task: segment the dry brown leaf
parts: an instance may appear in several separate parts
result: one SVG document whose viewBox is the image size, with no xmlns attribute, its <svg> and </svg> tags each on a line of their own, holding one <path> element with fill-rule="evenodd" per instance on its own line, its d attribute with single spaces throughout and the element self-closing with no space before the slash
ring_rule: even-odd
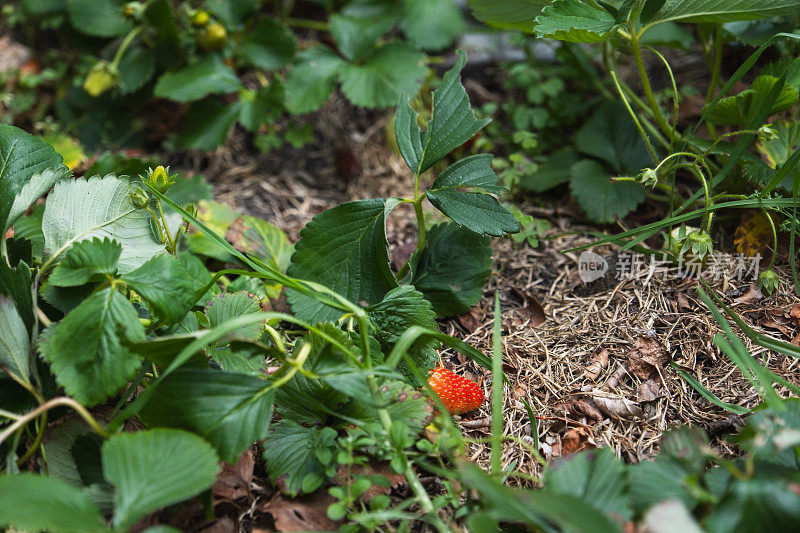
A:
<svg viewBox="0 0 800 533">
<path fill-rule="evenodd" d="M 466 313 L 456 317 L 461 325 L 468 333 L 472 334 L 481 326 L 484 317 L 484 313 L 480 306 L 475 306 Z"/>
<path fill-rule="evenodd" d="M 585 367 L 584 375 L 587 378 L 594 381 L 598 378 L 604 368 L 608 365 L 609 359 L 609 351 L 604 348 L 594 356 L 590 364 Z"/>
<path fill-rule="evenodd" d="M 787 338 L 792 338 L 794 334 L 787 326 L 788 321 L 785 322 L 779 318 L 767 318 L 766 320 L 762 321 L 760 325 L 763 327 L 779 331 Z"/>
<path fill-rule="evenodd" d="M 800 304 L 794 306 L 791 310 L 789 314 L 790 317 L 793 318 L 798 321 L 799 326 L 800 324 Z"/>
<path fill-rule="evenodd" d="M 268 503 L 263 506 L 261 510 L 273 516 L 276 530 L 280 532 L 319 531 L 330 531 L 337 530 L 341 522 L 336 522 L 329 519 L 327 515 L 327 508 L 334 502 L 334 498 L 323 490 L 313 494 L 292 499 L 287 499 L 280 493 L 276 493 Z"/>
<path fill-rule="evenodd" d="M 676 310 L 679 312 L 692 311 L 692 306 L 687 296 L 683 293 L 679 292 L 677 296 Z"/>
<path fill-rule="evenodd" d="M 560 415 L 565 412 L 573 416 L 585 416 L 598 422 L 604 418 L 602 414 L 591 401 L 581 400 L 571 401 L 555 405 L 554 408 L 558 413 Z"/>
<path fill-rule="evenodd" d="M 523 317 L 526 321 L 529 320 L 529 324 L 534 327 L 541 325 L 546 321 L 546 315 L 542 305 L 536 296 L 530 293 L 524 293 L 515 287 L 512 287 L 512 291 L 520 298 L 523 300 L 524 304 L 522 311 Z"/>
<path fill-rule="evenodd" d="M 644 381 L 638 386 L 636 396 L 638 402 L 648 402 L 653 401 L 663 396 L 660 380 L 657 376 Z"/>
<path fill-rule="evenodd" d="M 596 443 L 591 432 L 587 428 L 581 427 L 569 428 L 564 434 L 561 440 L 561 456 L 571 455 L 585 449 L 596 448 Z"/>
<path fill-rule="evenodd" d="M 759 254 L 763 255 L 772 241 L 772 226 L 764 213 L 759 210 L 747 210 L 742 213 L 741 221 L 734 234 L 734 242 L 737 252 L 750 257 L 754 257 Z"/>
<path fill-rule="evenodd" d="M 734 304 L 746 304 L 755 302 L 761 299 L 763 295 L 760 291 L 755 284 L 751 284 L 748 291 L 744 294 L 733 300 Z"/>
<path fill-rule="evenodd" d="M 641 379 L 648 379 L 652 377 L 657 373 L 656 369 L 662 367 L 669 362 L 671 358 L 665 347 L 658 341 L 654 339 L 646 337 L 637 337 L 633 349 L 627 354 L 628 360 L 626 366 L 627 370 Z"/>
<path fill-rule="evenodd" d="M 601 390 L 608 391 L 614 388 L 618 385 L 622 378 L 627 372 L 625 367 L 621 364 L 617 363 L 617 367 L 608 379 L 601 388 Z"/>
<path fill-rule="evenodd" d="M 225 500 L 232 501 L 250 495 L 250 488 L 253 477 L 254 463 L 254 458 L 251 450 L 247 449 L 239 458 L 235 465 L 230 465 L 226 463 L 222 463 L 222 467 L 213 488 L 214 497 L 220 500 Z"/>
<path fill-rule="evenodd" d="M 603 391 L 599 389 L 594 389 L 591 393 L 592 398 L 597 407 L 608 416 L 620 418 L 626 418 L 643 417 L 643 412 L 639 404 L 633 401 L 616 394 Z"/>
</svg>

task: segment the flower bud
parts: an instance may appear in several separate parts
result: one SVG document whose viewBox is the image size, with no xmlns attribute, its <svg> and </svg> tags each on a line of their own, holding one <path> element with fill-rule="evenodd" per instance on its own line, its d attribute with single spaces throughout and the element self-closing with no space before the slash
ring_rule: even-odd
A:
<svg viewBox="0 0 800 533">
<path fill-rule="evenodd" d="M 157 191 L 164 194 L 175 182 L 169 174 L 168 169 L 160 165 L 154 169 L 148 169 L 147 178 L 146 176 L 147 183 Z"/>
<path fill-rule="evenodd" d="M 130 199 L 135 208 L 140 209 L 147 207 L 149 200 L 149 196 L 146 191 L 139 187 L 135 187 L 129 194 Z"/>
<path fill-rule="evenodd" d="M 771 269 L 767 269 L 759 275 L 758 284 L 758 288 L 767 294 L 771 294 L 779 287 L 780 283 L 780 279 L 778 275 L 773 271 Z"/>
<path fill-rule="evenodd" d="M 776 129 L 770 124 L 763 124 L 758 130 L 758 137 L 760 141 L 764 142 L 775 141 L 778 137 L 778 133 Z"/>
<path fill-rule="evenodd" d="M 649 168 L 645 168 L 637 177 L 637 181 L 639 181 L 643 186 L 651 188 L 655 188 L 658 182 L 658 173 L 656 170 Z"/>
</svg>

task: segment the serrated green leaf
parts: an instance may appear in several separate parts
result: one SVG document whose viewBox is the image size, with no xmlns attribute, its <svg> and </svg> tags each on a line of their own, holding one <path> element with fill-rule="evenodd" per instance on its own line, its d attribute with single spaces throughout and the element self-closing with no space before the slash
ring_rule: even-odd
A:
<svg viewBox="0 0 800 533">
<path fill-rule="evenodd" d="M 490 122 L 489 118 L 481 120 L 476 118 L 469 103 L 469 99 L 461 82 L 460 73 L 466 62 L 466 56 L 463 51 L 458 51 L 458 59 L 453 68 L 446 72 L 440 85 L 433 93 L 432 117 L 425 132 L 421 132 L 416 121 L 417 114 L 410 109 L 406 97 L 402 97 L 398 106 L 395 128 L 396 137 L 400 151 L 410 169 L 416 174 L 421 174 L 456 148 L 463 144 Z"/>
<path fill-rule="evenodd" d="M 290 62 L 294 53 L 296 46 L 294 35 L 278 22 L 270 18 L 266 18 L 259 21 L 251 31 L 241 41 L 235 52 L 238 57 L 253 66 L 265 70 L 277 70 L 282 68 Z"/>
<path fill-rule="evenodd" d="M 124 281 L 145 300 L 158 317 L 161 324 L 167 325 L 180 321 L 192 307 L 194 303 L 194 285 L 189 274 L 178 259 L 170 255 L 160 255 L 151 259 L 135 270 L 123 276 Z"/>
<path fill-rule="evenodd" d="M 292 114 L 303 114 L 320 108 L 333 92 L 337 75 L 345 63 L 336 53 L 326 46 L 318 46 L 300 52 L 297 56 L 298 61 L 289 72 L 286 82 L 287 108 Z"/>
<path fill-rule="evenodd" d="M 170 427 L 184 429 L 200 435 L 214 446 L 222 460 L 234 465 L 241 453 L 252 444 L 265 438 L 269 427 L 275 390 L 264 393 L 269 383 L 263 379 L 241 374 L 199 369 L 179 369 L 164 379 L 140 414 L 144 422 L 151 427 Z"/>
<path fill-rule="evenodd" d="M 334 14 L 329 17 L 330 30 L 340 52 L 350 61 L 360 60 L 374 47 L 378 39 L 384 35 L 394 25 L 394 16 L 353 17 Z"/>
<path fill-rule="evenodd" d="M 475 18 L 500 29 L 511 29 L 533 34 L 534 19 L 541 14 L 543 7 L 550 4 L 552 0 L 504 0 L 500 3 L 496 0 L 468 0 L 468 5 L 473 11 Z"/>
<path fill-rule="evenodd" d="M 502 236 L 504 232 L 517 233 L 520 228 L 516 218 L 501 205 L 495 197 L 485 193 L 499 193 L 505 189 L 497 185 L 497 177 L 491 168 L 492 155 L 488 154 L 481 154 L 468 157 L 457 162 L 438 175 L 431 187 L 427 192 L 427 197 L 432 204 L 457 223 L 480 235 Z M 461 189 L 477 189 L 484 192 L 469 192 Z"/>
<path fill-rule="evenodd" d="M 578 155 L 573 149 L 567 148 L 556 152 L 550 155 L 542 165 L 533 173 L 524 175 L 520 182 L 520 187 L 527 190 L 539 193 L 557 186 L 569 181 L 570 177 L 570 168 L 579 160 Z"/>
<path fill-rule="evenodd" d="M 228 373 L 241 374 L 263 378 L 267 371 L 267 366 L 263 354 L 253 354 L 247 350 L 237 350 L 235 351 L 228 346 L 224 346 L 215 349 L 211 354 L 214 361 L 218 363 L 221 370 Z"/>
<path fill-rule="evenodd" d="M 632 175 L 653 162 L 647 148 L 638 131 L 624 107 L 620 104 L 614 103 L 606 103 L 599 108 L 581 128 L 575 136 L 575 144 L 578 151 L 598 158 L 608 163 L 615 172 L 626 175 Z"/>
<path fill-rule="evenodd" d="M 363 302 L 367 305 L 379 303 L 386 294 L 398 285 L 389 267 L 385 223 L 386 218 L 398 202 L 396 198 L 358 200 L 345 203 L 330 209 L 313 218 L 302 230 L 287 274 L 291 276 L 323 284 L 354 302 Z M 340 313 L 309 297 L 294 291 L 287 291 L 287 299 L 296 315 L 301 319 L 313 322 L 334 321 L 339 317 Z"/>
<path fill-rule="evenodd" d="M 667 499 L 676 499 L 682 502 L 690 509 L 694 508 L 696 500 L 690 493 L 685 481 L 687 474 L 680 466 L 665 458 L 660 458 L 655 461 L 645 461 L 630 468 L 629 494 L 631 505 L 637 514 L 641 513 L 654 504 Z"/>
<path fill-rule="evenodd" d="M 0 295 L 0 369 L 13 375 L 15 379 L 22 383 L 30 384 L 30 363 L 30 340 L 28 332 L 23 321 L 13 302 L 10 298 Z"/>
<path fill-rule="evenodd" d="M 42 221 L 45 205 L 41 204 L 34 206 L 28 214 L 24 214 L 17 219 L 14 223 L 15 237 L 25 239 L 31 242 L 32 248 L 31 254 L 33 258 L 39 260 L 42 256 L 44 245 L 44 236 L 42 232 Z"/>
<path fill-rule="evenodd" d="M 640 184 L 631 182 L 623 182 L 611 183 L 611 176 L 605 168 L 595 161 L 586 160 L 578 162 L 571 168 L 572 177 L 570 183 L 570 190 L 578 203 L 592 220 L 605 223 L 611 222 L 616 218 L 622 218 L 637 207 L 645 198 L 645 193 L 643 188 Z"/>
<path fill-rule="evenodd" d="M 224 143 L 232 126 L 241 113 L 241 107 L 239 103 L 226 105 L 212 98 L 193 103 L 189 110 L 187 119 L 182 132 L 176 137 L 179 145 L 188 148 L 206 150 L 214 149 Z"/>
<path fill-rule="evenodd" d="M 320 429 L 313 427 L 305 427 L 291 420 L 282 420 L 273 426 L 263 445 L 265 465 L 269 478 L 273 481 L 283 478 L 286 493 L 290 495 L 296 495 L 302 491 L 302 480 L 309 474 L 323 474 L 323 469 L 315 454 L 320 445 Z"/>
<path fill-rule="evenodd" d="M 133 433 L 120 433 L 108 438 L 102 449 L 103 476 L 117 488 L 113 523 L 116 529 L 126 529 L 150 512 L 187 499 L 210 487 L 214 483 L 218 469 L 218 459 L 212 447 L 198 436 L 182 431 L 170 429 L 157 429 Z"/>
<path fill-rule="evenodd" d="M 304 424 L 317 424 L 326 422 L 332 414 L 336 413 L 347 400 L 347 396 L 322 380 L 308 378 L 297 372 L 292 379 L 277 389 L 275 400 L 275 409 L 280 416 L 291 421 Z"/>
<path fill-rule="evenodd" d="M 62 164 L 62 157 L 49 145 L 40 139 L 16 127 L 0 123 L 0 229 L 4 232 L 34 201 L 48 190 L 67 170 Z"/>
<path fill-rule="evenodd" d="M 88 485 L 100 485 L 106 483 L 102 473 L 101 456 L 101 449 L 103 442 L 103 438 L 95 432 L 87 432 L 76 436 L 70 448 L 70 452 L 73 458 L 83 484 Z"/>
<path fill-rule="evenodd" d="M 541 14 L 535 20 L 534 29 L 538 37 L 547 37 L 570 42 L 583 43 L 595 43 L 604 41 L 609 37 L 616 24 L 614 17 L 606 11 L 595 8 L 578 0 L 556 0 L 553 4 L 544 8 Z"/>
<path fill-rule="evenodd" d="M 379 388 L 380 404 L 388 411 L 390 418 L 394 421 L 402 421 L 408 430 L 409 437 L 415 438 L 429 422 L 433 415 L 433 408 L 424 395 L 412 386 L 401 381 L 387 381 Z M 378 410 L 369 398 L 359 398 L 349 403 L 344 409 L 344 413 L 348 416 L 368 422 L 379 422 Z"/>
<path fill-rule="evenodd" d="M 124 94 L 129 94 L 135 92 L 149 82 L 155 72 L 156 64 L 156 57 L 153 49 L 137 47 L 127 50 L 121 59 L 118 67 L 119 89 Z"/>
<path fill-rule="evenodd" d="M 603 513 L 623 522 L 633 517 L 627 498 L 627 471 L 625 466 L 608 447 L 597 450 L 571 455 L 551 464 L 546 472 L 544 483 L 546 490 L 561 494 L 569 494 L 579 497 Z"/>
<path fill-rule="evenodd" d="M 180 102 L 189 102 L 199 100 L 211 94 L 221 94 L 237 92 L 242 89 L 242 85 L 235 73 L 223 63 L 222 59 L 216 55 L 209 55 L 204 58 L 176 72 L 167 72 L 160 77 L 154 89 L 155 96 L 169 99 Z"/>
<path fill-rule="evenodd" d="M 204 4 L 212 14 L 220 20 L 229 30 L 238 31 L 255 14 L 261 4 L 261 0 L 206 0 Z"/>
<path fill-rule="evenodd" d="M 250 293 L 244 292 L 221 293 L 208 302 L 205 308 L 205 313 L 209 322 L 209 326 L 213 328 L 227 321 L 244 315 L 263 311 L 259 298 Z M 256 339 L 264 332 L 263 323 L 255 323 L 236 329 L 231 335 L 247 339 Z"/>
<path fill-rule="evenodd" d="M 650 24 L 668 21 L 675 21 L 701 23 L 722 23 L 739 20 L 749 20 L 786 15 L 790 16 L 797 14 L 798 6 L 796 0 L 762 0 L 757 2 L 752 0 L 666 0 L 661 8 L 653 16 Z"/>
<path fill-rule="evenodd" d="M 136 372 L 140 365 L 140 358 L 126 346 L 126 342 L 144 342 L 145 333 L 135 309 L 125 297 L 114 289 L 106 288 L 91 295 L 72 311 L 59 323 L 53 326 L 53 331 L 40 346 L 42 355 L 49 363 L 58 383 L 63 386 L 66 392 L 82 403 L 91 406 L 101 402 L 119 391 Z"/>
<path fill-rule="evenodd" d="M 182 252 L 177 255 L 179 260 L 188 274 L 192 282 L 192 289 L 194 293 L 205 287 L 211 280 L 211 274 L 199 258 L 188 252 Z M 222 292 L 218 286 L 214 285 L 194 304 L 204 305 L 216 294 Z"/>
<path fill-rule="evenodd" d="M 24 473 L 17 475 L 0 475 L 0 526 L 9 526 L 18 529 L 32 531 L 50 531 L 68 533 L 100 532 L 108 530 L 102 516 L 87 496 L 78 489 L 70 486 L 61 480 L 31 473 Z"/>
<path fill-rule="evenodd" d="M 153 233 L 147 211 L 133 207 L 129 197 L 132 185 L 129 180 L 111 175 L 101 178 L 96 176 L 88 179 L 63 180 L 57 183 L 47 199 L 42 225 L 45 241 L 44 254 L 47 259 L 65 251 L 76 242 L 97 237 L 110 237 L 123 245 L 118 266 L 120 273 L 124 274 L 137 268 L 153 256 L 165 253 L 164 248 Z"/>
<path fill-rule="evenodd" d="M 9 267 L 5 261 L 0 261 L 0 294 L 10 297 L 13 301 L 20 316 L 28 331 L 31 331 L 33 324 L 33 300 L 31 289 L 33 279 L 31 271 L 25 262 L 19 262 L 15 268 Z"/>
<path fill-rule="evenodd" d="M 465 29 L 465 22 L 457 5 L 451 0 L 407 0 L 403 5 L 403 11 L 401 27 L 407 38 L 413 43 L 426 50 L 440 50 L 451 45 L 455 39 Z"/>
<path fill-rule="evenodd" d="M 710 122 L 720 125 L 737 125 L 744 126 L 751 121 L 761 101 L 765 99 L 775 84 L 780 80 L 776 77 L 763 75 L 756 78 L 751 85 L 749 89 L 745 90 L 734 96 L 724 98 L 713 108 L 709 112 L 707 117 Z M 784 85 L 768 114 L 773 115 L 790 108 L 798 102 L 800 95 L 797 89 L 789 85 Z"/>
<path fill-rule="evenodd" d="M 95 237 L 91 240 L 78 241 L 68 249 L 63 258 L 48 278 L 48 282 L 53 286 L 64 287 L 80 286 L 93 281 L 98 281 L 107 275 L 113 276 L 116 272 L 118 261 L 122 251 L 122 246 L 116 241 L 106 237 L 102 239 Z"/>
<path fill-rule="evenodd" d="M 482 289 L 491 271 L 491 251 L 488 238 L 477 235 L 453 223 L 444 223 L 432 227 L 427 234 L 425 247 L 420 254 L 413 273 L 412 283 L 417 290 L 423 293 L 430 302 L 439 317 L 455 315 L 468 311 L 471 306 L 479 302 L 482 296 Z"/>
<path fill-rule="evenodd" d="M 436 314 L 433 310 L 431 303 L 424 298 L 423 294 L 415 290 L 412 286 L 404 285 L 390 291 L 380 303 L 367 308 L 368 315 L 376 329 L 376 334 L 381 342 L 384 353 L 389 353 L 404 331 L 414 325 L 437 331 Z M 441 343 L 435 340 L 426 340 L 415 343 L 409 351 L 409 355 L 424 375 L 435 366 L 437 358 L 437 351 Z"/>
<path fill-rule="evenodd" d="M 285 272 L 289 265 L 294 248 L 283 230 L 274 225 L 260 218 L 249 216 L 244 216 L 236 221 L 227 235 L 227 239 L 239 251 L 251 254 L 281 272 Z"/>
<path fill-rule="evenodd" d="M 425 55 L 404 42 L 392 42 L 384 45 L 362 62 L 358 63 L 346 63 L 341 70 L 341 90 L 354 105 L 370 108 L 393 106 L 401 94 L 412 94 L 416 92 L 425 75 L 425 68 L 421 65 Z"/>
<path fill-rule="evenodd" d="M 644 5 L 642 9 L 640 14 L 639 19 L 642 24 L 646 24 L 653 19 L 657 12 L 661 9 L 665 2 L 665 0 L 645 0 Z"/>
<path fill-rule="evenodd" d="M 114 37 L 124 35 L 133 29 L 132 22 L 126 18 L 123 11 L 125 4 L 122 0 L 66 0 L 67 11 L 72 27 L 79 32 L 96 37 Z"/>
</svg>

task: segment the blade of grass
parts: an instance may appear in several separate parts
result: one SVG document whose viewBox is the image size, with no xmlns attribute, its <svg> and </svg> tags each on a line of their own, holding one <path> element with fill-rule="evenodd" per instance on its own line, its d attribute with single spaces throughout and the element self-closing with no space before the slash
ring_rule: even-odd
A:
<svg viewBox="0 0 800 533">
<path fill-rule="evenodd" d="M 502 327 L 501 309 L 499 297 L 499 293 L 495 292 L 492 347 L 492 377 L 491 406 L 492 418 L 491 431 L 490 473 L 499 475 L 502 471 L 502 446 L 503 424 L 503 378 L 502 361 L 503 357 L 502 348 Z"/>
<path fill-rule="evenodd" d="M 697 380 L 693 376 L 686 372 L 673 362 L 671 362 L 670 366 L 675 369 L 682 378 L 704 398 L 714 405 L 733 413 L 741 415 L 749 413 L 749 409 L 733 404 L 728 403 L 723 401 L 706 388 Z"/>
</svg>

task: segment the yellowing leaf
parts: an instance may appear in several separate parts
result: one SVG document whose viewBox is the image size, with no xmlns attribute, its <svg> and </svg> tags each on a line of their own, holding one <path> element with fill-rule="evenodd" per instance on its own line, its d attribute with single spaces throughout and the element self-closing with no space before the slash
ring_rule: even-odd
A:
<svg viewBox="0 0 800 533">
<path fill-rule="evenodd" d="M 752 257 L 758 254 L 763 254 L 772 241 L 772 233 L 771 226 L 764 213 L 756 210 L 747 210 L 742 215 L 741 221 L 734 234 L 734 242 L 737 252 Z"/>
<path fill-rule="evenodd" d="M 64 164 L 72 171 L 87 159 L 78 141 L 70 136 L 63 134 L 51 134 L 44 138 L 45 142 L 51 145 L 56 152 L 62 156 Z"/>
</svg>

